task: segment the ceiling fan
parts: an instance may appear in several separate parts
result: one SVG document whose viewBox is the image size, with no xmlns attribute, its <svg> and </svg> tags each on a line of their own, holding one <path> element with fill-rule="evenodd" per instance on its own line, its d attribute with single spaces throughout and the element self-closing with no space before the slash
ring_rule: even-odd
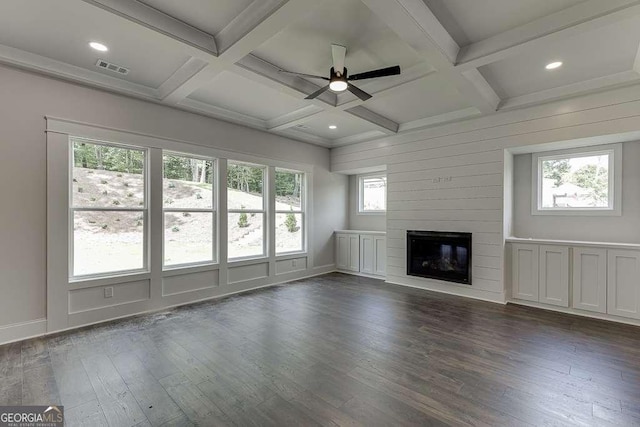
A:
<svg viewBox="0 0 640 427">
<path fill-rule="evenodd" d="M 333 67 L 331 68 L 329 77 L 319 76 L 293 72 L 282 70 L 278 70 L 282 73 L 294 75 L 301 77 L 319 79 L 329 81 L 328 85 L 307 96 L 305 99 L 314 99 L 326 91 L 341 92 L 348 90 L 364 102 L 373 96 L 369 94 L 350 83 L 352 81 L 397 75 L 401 74 L 400 65 L 364 72 L 348 76 L 345 66 L 346 47 L 339 45 L 332 44 Z"/>
</svg>

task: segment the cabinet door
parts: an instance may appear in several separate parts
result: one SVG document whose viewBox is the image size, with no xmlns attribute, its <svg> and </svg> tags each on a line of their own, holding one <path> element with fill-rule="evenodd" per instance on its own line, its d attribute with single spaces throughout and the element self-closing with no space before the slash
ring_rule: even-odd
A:
<svg viewBox="0 0 640 427">
<path fill-rule="evenodd" d="M 606 313 L 631 318 L 640 319 L 640 252 L 625 250 L 609 250 L 607 267 L 608 275 L 607 286 L 608 292 L 607 303 L 608 309 Z"/>
<path fill-rule="evenodd" d="M 512 297 L 518 299 L 533 301 L 538 301 L 539 289 L 539 248 L 537 245 L 525 244 L 512 244 L 512 271 L 513 275 L 512 280 Z"/>
<path fill-rule="evenodd" d="M 349 235 L 345 234 L 336 234 L 336 265 L 337 269 L 347 270 L 349 265 L 349 258 L 350 254 L 349 243 Z"/>
<path fill-rule="evenodd" d="M 360 238 L 358 234 L 348 234 L 349 240 L 349 251 L 348 264 L 347 269 L 351 271 L 358 272 L 360 271 L 359 265 L 360 261 Z"/>
<path fill-rule="evenodd" d="M 572 281 L 573 295 L 573 308 L 602 313 L 606 313 L 607 309 L 607 252 L 605 249 L 589 248 L 581 248 L 577 247 L 573 249 L 573 277 Z"/>
<path fill-rule="evenodd" d="M 565 307 L 569 307 L 569 248 L 561 246 L 544 245 L 539 247 L 539 302 L 554 305 Z"/>
<path fill-rule="evenodd" d="M 360 272 L 368 274 L 374 274 L 375 262 L 375 256 L 374 237 L 370 235 L 360 235 Z"/>
<path fill-rule="evenodd" d="M 374 274 L 381 276 L 386 276 L 386 236 L 374 236 L 374 251 L 375 255 L 374 268 Z"/>
</svg>

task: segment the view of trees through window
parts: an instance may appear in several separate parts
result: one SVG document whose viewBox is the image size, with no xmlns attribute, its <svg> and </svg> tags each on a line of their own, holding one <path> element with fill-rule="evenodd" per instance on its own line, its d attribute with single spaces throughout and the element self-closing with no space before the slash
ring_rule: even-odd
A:
<svg viewBox="0 0 640 427">
<path fill-rule="evenodd" d="M 73 150 L 70 215 L 73 222 L 72 250 L 72 277 L 89 276 L 143 270 L 147 267 L 147 242 L 148 212 L 146 188 L 147 170 L 147 150 L 74 138 L 71 145 Z M 275 203 L 275 217 L 269 217 L 266 208 L 266 186 L 268 166 L 231 162 L 227 166 L 227 200 L 228 232 L 227 241 L 228 257 L 232 259 L 265 256 L 266 229 L 274 225 L 276 254 L 304 251 L 305 203 L 305 173 L 277 168 L 274 173 L 275 193 L 270 199 Z M 163 236 L 163 266 L 174 267 L 216 262 L 217 222 L 215 180 L 217 163 L 212 159 L 163 151 L 162 180 Z"/>
<path fill-rule="evenodd" d="M 163 157 L 163 197 L 164 219 L 164 265 L 169 266 L 210 262 L 214 261 L 214 228 L 215 224 L 214 195 L 214 161 L 209 159 L 203 159 L 171 153 L 165 153 Z"/>
<path fill-rule="evenodd" d="M 266 168 L 263 166 L 229 162 L 227 169 L 227 193 L 228 215 L 228 258 L 237 258 L 261 256 L 265 254 L 264 244 L 265 240 L 265 221 L 266 215 L 263 190 Z"/>
<path fill-rule="evenodd" d="M 73 276 L 91 275 L 142 269 L 145 267 L 145 242 L 146 212 L 145 183 L 145 151 L 140 150 L 87 142 L 82 140 L 74 140 L 72 144 L 73 156 L 71 210 L 73 221 Z"/>
<path fill-rule="evenodd" d="M 294 252 L 303 250 L 303 226 L 304 220 L 303 203 L 304 181 L 304 174 L 299 172 L 276 169 L 275 178 L 276 204 L 276 216 L 275 220 L 276 240 L 276 253 Z"/>
<path fill-rule="evenodd" d="M 541 192 L 541 208 L 605 208 L 609 206 L 609 154 L 598 154 L 598 155 L 561 158 L 541 159 L 540 163 L 542 179 Z"/>
</svg>

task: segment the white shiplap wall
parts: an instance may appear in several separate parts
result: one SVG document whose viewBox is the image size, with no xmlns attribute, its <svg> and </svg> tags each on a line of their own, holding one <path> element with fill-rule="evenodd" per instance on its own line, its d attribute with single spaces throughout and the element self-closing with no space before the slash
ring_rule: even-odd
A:
<svg viewBox="0 0 640 427">
<path fill-rule="evenodd" d="M 631 87 L 520 110 L 503 112 L 490 116 L 389 137 L 384 139 L 332 149 L 332 172 L 350 173 L 386 164 L 388 174 L 387 249 L 388 282 L 396 283 L 500 302 L 505 301 L 504 264 L 504 225 L 504 204 L 509 205 L 510 200 L 504 200 L 505 151 L 524 146 L 580 140 L 585 144 L 601 143 L 633 139 L 640 130 L 640 87 Z M 472 286 L 406 276 L 406 230 L 423 230 L 473 232 Z"/>
</svg>

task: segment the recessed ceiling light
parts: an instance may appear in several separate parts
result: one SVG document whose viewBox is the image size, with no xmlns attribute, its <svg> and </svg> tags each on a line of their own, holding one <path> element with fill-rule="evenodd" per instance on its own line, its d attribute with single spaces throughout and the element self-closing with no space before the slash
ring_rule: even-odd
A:
<svg viewBox="0 0 640 427">
<path fill-rule="evenodd" d="M 101 52 L 105 52 L 108 51 L 108 47 L 105 45 L 101 43 L 97 42 L 90 42 L 89 45 L 92 48 L 96 50 Z"/>
<path fill-rule="evenodd" d="M 329 129 L 333 129 L 331 130 L 337 129 L 337 126 L 335 125 L 329 125 Z"/>
<path fill-rule="evenodd" d="M 557 62 L 552 62 L 548 64 L 547 64 L 545 68 L 548 70 L 551 70 L 556 69 L 562 66 L 564 64 L 560 61 L 555 61 Z"/>
</svg>

